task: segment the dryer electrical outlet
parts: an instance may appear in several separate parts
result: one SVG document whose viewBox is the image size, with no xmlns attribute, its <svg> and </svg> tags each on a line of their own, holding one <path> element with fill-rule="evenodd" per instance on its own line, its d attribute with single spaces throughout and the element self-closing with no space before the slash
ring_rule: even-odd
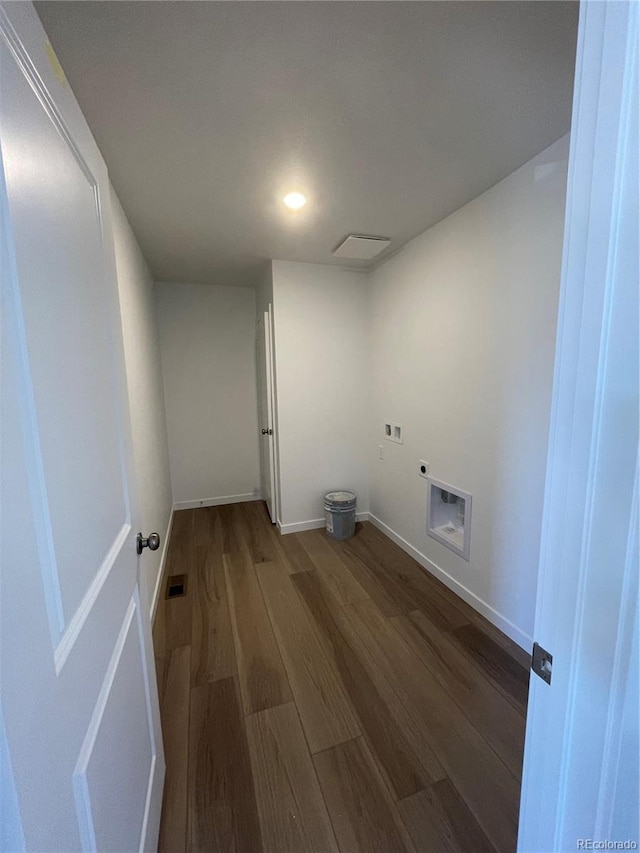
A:
<svg viewBox="0 0 640 853">
<path fill-rule="evenodd" d="M 429 477 L 429 473 L 430 467 L 429 463 L 423 460 L 418 460 L 418 475 L 423 478 L 428 479 Z"/>
</svg>

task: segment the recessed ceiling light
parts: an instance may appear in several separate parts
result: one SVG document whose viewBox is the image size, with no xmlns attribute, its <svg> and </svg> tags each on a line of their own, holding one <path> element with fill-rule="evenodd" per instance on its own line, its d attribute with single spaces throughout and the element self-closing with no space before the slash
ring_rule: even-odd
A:
<svg viewBox="0 0 640 853">
<path fill-rule="evenodd" d="M 304 206 L 306 202 L 306 199 L 304 195 L 298 192 L 291 192 L 284 197 L 283 200 L 286 206 L 294 210 L 298 210 Z"/>
</svg>

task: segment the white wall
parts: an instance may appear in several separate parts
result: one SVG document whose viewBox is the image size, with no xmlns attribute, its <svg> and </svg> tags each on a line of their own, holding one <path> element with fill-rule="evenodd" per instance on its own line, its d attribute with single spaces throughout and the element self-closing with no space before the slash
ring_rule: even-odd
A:
<svg viewBox="0 0 640 853">
<path fill-rule="evenodd" d="M 176 505 L 223 502 L 252 498 L 259 490 L 258 434 L 255 353 L 255 291 L 251 288 L 159 283 L 156 289 L 173 494 Z"/>
<path fill-rule="evenodd" d="M 115 192 L 111 189 L 112 216 L 128 390 L 131 415 L 137 499 L 140 510 L 140 526 L 143 533 L 158 532 L 161 537 L 161 546 L 155 553 L 147 549 L 141 557 L 141 600 L 151 608 L 167 539 L 172 507 L 172 499 L 160 353 L 156 318 L 154 282 Z"/>
<path fill-rule="evenodd" d="M 329 490 L 347 487 L 358 494 L 358 511 L 368 511 L 368 475 L 365 442 L 369 404 L 369 306 L 367 277 L 364 273 L 345 270 L 331 266 L 274 261 L 272 266 L 274 311 L 277 406 L 277 430 L 280 476 L 281 524 L 284 532 L 318 524 L 324 517 L 322 497 Z"/>
<path fill-rule="evenodd" d="M 422 555 L 422 561 L 479 608 L 523 646 L 529 645 L 533 624 L 562 246 L 568 143 L 567 136 L 488 191 L 407 245 L 401 252 L 374 270 L 370 277 L 372 304 L 372 426 L 367 447 L 371 474 L 370 512 Z M 416 474 L 418 458 L 429 461 L 432 476 L 470 492 L 474 498 L 469 563 L 425 534 L 426 482 Z M 386 418 L 404 425 L 404 445 L 383 441 L 382 425 Z M 385 447 L 385 460 L 378 460 L 378 444 Z"/>
</svg>

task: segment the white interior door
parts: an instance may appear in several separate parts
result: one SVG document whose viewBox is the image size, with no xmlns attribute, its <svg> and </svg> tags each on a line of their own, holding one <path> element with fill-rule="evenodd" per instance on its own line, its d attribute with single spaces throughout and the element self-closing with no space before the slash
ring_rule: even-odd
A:
<svg viewBox="0 0 640 853">
<path fill-rule="evenodd" d="M 2 239 L 1 562 L 0 585 L 0 711 L 4 782 L 13 782 L 8 803 L 14 840 L 21 837 L 27 850 L 47 851 L 156 849 L 164 768 L 148 615 L 140 606 L 129 419 L 109 208 L 109 185 L 105 166 L 31 4 L 10 3 L 0 6 L 0 224 Z"/>
<path fill-rule="evenodd" d="M 568 186 L 564 255 L 535 632 L 535 638 L 553 657 L 550 684 L 532 674 L 529 698 L 518 850 L 523 851 L 574 851 L 593 841 L 603 849 L 639 843 L 638 589 L 639 285 L 640 223 L 639 206 L 639 7 L 638 3 L 581 3 Z"/>
<path fill-rule="evenodd" d="M 259 317 L 257 324 L 257 334 L 256 338 L 258 395 L 260 441 L 261 479 L 262 494 L 267 506 L 271 521 L 275 523 L 277 514 L 276 507 L 275 461 L 274 454 L 274 409 L 272 359 L 272 345 L 270 313 L 265 311 L 263 317 Z"/>
<path fill-rule="evenodd" d="M 280 513 L 279 459 L 276 390 L 275 341 L 275 332 L 273 312 L 273 307 L 270 302 L 265 316 L 265 320 L 268 330 L 268 335 L 266 343 L 266 359 L 268 367 L 267 374 L 268 404 L 269 419 L 271 431 L 270 435 L 271 473 L 271 485 L 273 497 L 273 511 L 271 515 L 272 522 L 276 524 Z"/>
</svg>

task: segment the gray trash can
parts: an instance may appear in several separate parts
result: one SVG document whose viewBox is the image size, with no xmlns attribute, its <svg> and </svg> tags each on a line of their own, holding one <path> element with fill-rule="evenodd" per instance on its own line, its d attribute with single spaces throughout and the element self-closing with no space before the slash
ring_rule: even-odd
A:
<svg viewBox="0 0 640 853">
<path fill-rule="evenodd" d="M 350 538 L 355 534 L 356 512 L 356 505 L 357 497 L 355 493 L 345 490 L 338 490 L 326 494 L 324 498 L 324 504 L 327 534 L 338 541 Z"/>
</svg>

